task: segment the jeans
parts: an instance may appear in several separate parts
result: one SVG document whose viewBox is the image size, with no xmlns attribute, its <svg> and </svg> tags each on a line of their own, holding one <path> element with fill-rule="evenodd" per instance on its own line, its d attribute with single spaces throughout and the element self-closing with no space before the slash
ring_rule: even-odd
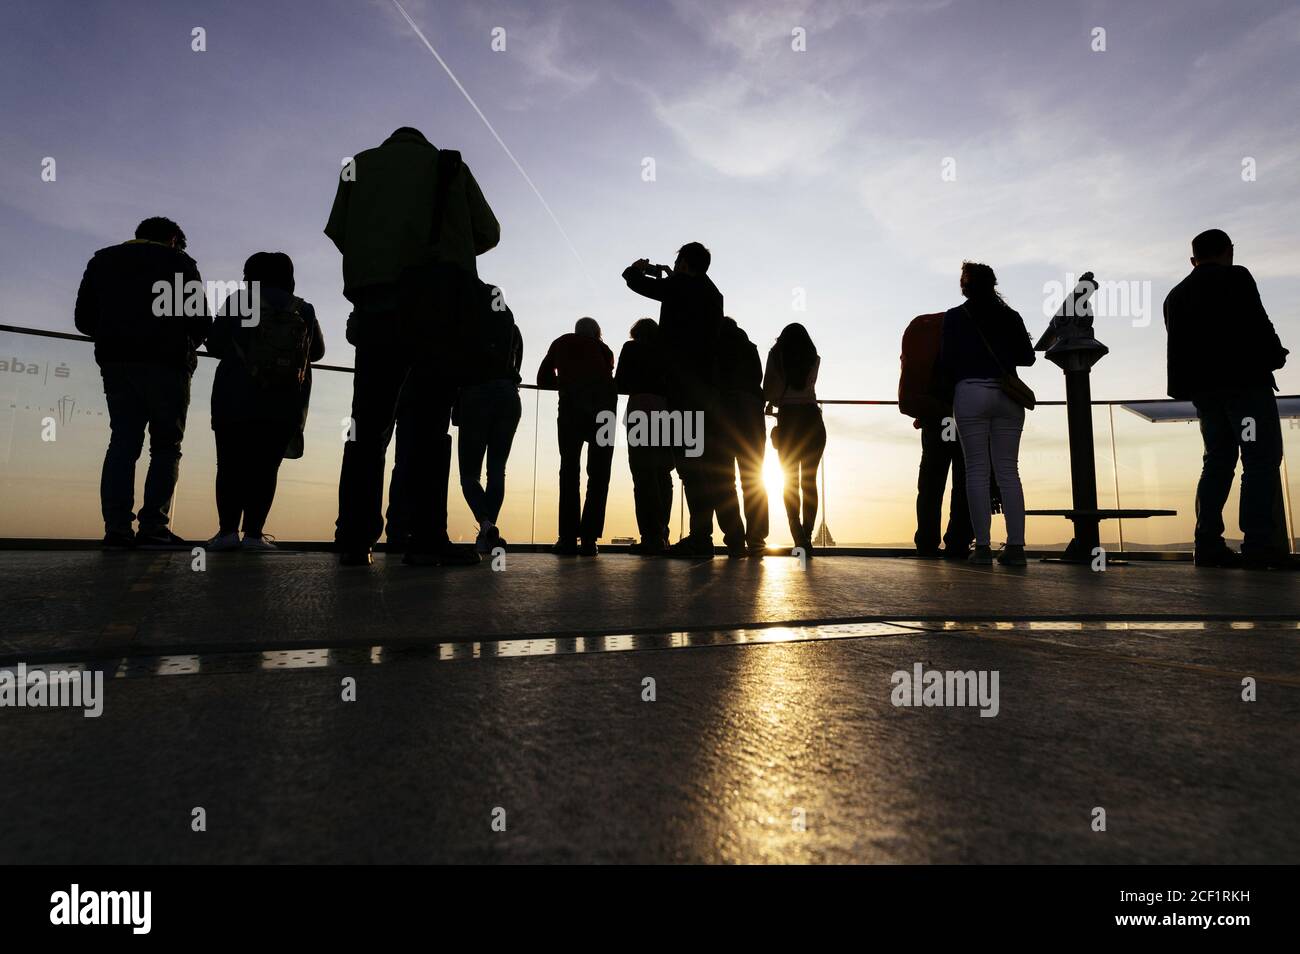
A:
<svg viewBox="0 0 1300 954">
<path fill-rule="evenodd" d="M 217 461 L 216 482 L 216 498 L 220 532 L 224 534 L 239 531 L 242 516 L 244 534 L 254 536 L 261 534 L 275 494 L 279 469 L 289 441 L 295 431 L 293 426 L 278 422 L 242 421 L 223 425 L 214 429 Z"/>
<path fill-rule="evenodd" d="M 611 389 L 608 399 L 592 401 L 587 394 L 578 400 L 563 391 L 559 395 L 557 428 L 560 457 L 559 492 L 559 541 L 565 543 L 574 542 L 580 538 L 584 542 L 595 543 L 603 533 L 610 476 L 614 449 L 612 440 L 606 445 L 597 440 L 599 425 L 596 414 L 602 410 L 615 411 L 616 399 Z M 580 476 L 582 452 L 585 443 L 587 447 L 587 481 L 585 502 L 582 501 Z"/>
<path fill-rule="evenodd" d="M 1197 550 L 1213 551 L 1224 546 L 1222 512 L 1230 491 L 1239 456 L 1242 463 L 1239 522 L 1243 536 L 1242 553 L 1279 556 L 1289 551 L 1280 472 L 1283 449 L 1280 419 L 1275 398 L 1267 386 L 1218 392 L 1198 397 L 1195 402 L 1205 449 L 1201 476 L 1197 487 L 1195 545 Z M 1253 430 L 1253 440 L 1245 439 Z"/>
<path fill-rule="evenodd" d="M 629 439 L 628 450 L 628 462 L 633 481 L 634 505 L 640 540 L 643 545 L 662 547 L 667 545 L 670 531 L 669 523 L 673 504 L 673 454 L 671 448 L 660 446 L 633 446 Z M 627 413 L 640 412 L 650 414 L 666 410 L 666 402 L 661 395 L 640 393 L 630 395 L 627 404 Z"/>
<path fill-rule="evenodd" d="M 826 432 L 820 408 L 814 404 L 790 404 L 779 407 L 777 430 L 779 445 L 777 449 L 784 473 L 784 504 L 793 541 L 796 546 L 806 546 L 811 543 L 815 530 L 815 523 L 818 506 L 817 472 L 826 444 Z"/>
<path fill-rule="evenodd" d="M 945 426 L 942 419 L 921 420 L 922 453 L 918 471 L 916 510 L 917 526 L 914 542 L 917 550 L 924 553 L 937 551 L 940 545 L 944 497 L 950 467 L 952 472 L 952 488 L 947 527 L 941 536 L 944 547 L 951 552 L 961 552 L 969 548 L 973 535 L 966 493 L 966 469 L 959 439 L 944 440 Z"/>
<path fill-rule="evenodd" d="M 447 493 L 450 465 L 450 419 L 454 390 L 446 384 L 445 374 L 436 367 L 426 351 L 402 334 L 396 314 L 355 314 L 349 323 L 349 338 L 356 347 L 351 432 L 344 448 L 339 487 L 339 511 L 335 538 L 340 550 L 358 550 L 373 547 L 384 527 L 382 511 L 385 458 L 396 425 L 399 433 L 393 478 L 396 499 L 390 509 L 390 527 L 396 521 L 409 536 L 411 549 L 435 549 L 447 543 Z"/>
<path fill-rule="evenodd" d="M 971 378 L 960 381 L 955 388 L 954 409 L 965 467 L 966 494 L 975 542 L 979 546 L 990 546 L 991 514 L 990 474 L 994 473 L 1001 490 L 1008 545 L 1023 545 L 1025 537 L 1025 504 L 1018 468 L 1018 455 L 1026 410 L 1005 394 L 994 379 Z"/>
<path fill-rule="evenodd" d="M 486 522 L 496 523 L 504 500 L 506 467 L 514 437 L 521 415 L 521 404 L 517 386 L 514 381 L 501 379 L 467 387 L 460 392 L 458 420 L 459 433 L 458 454 L 461 488 L 471 511 L 480 525 Z M 485 456 L 487 467 L 486 489 L 480 482 Z"/>
<path fill-rule="evenodd" d="M 101 474 L 101 506 L 106 532 L 130 533 L 137 515 L 133 513 L 136 463 L 142 451 L 146 428 L 149 435 L 149 459 L 142 504 L 138 516 L 140 531 L 151 532 L 168 528 L 176 483 L 189 401 L 191 372 L 187 368 L 138 362 L 105 362 L 101 367 L 111 432 Z"/>
</svg>

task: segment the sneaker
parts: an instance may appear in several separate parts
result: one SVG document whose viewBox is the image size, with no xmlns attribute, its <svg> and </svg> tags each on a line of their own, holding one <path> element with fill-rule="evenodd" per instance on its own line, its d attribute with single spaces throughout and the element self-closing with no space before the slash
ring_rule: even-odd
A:
<svg viewBox="0 0 1300 954">
<path fill-rule="evenodd" d="M 449 542 L 438 550 L 438 561 L 437 565 L 445 567 L 470 566 L 476 566 L 482 561 L 482 557 L 472 545 L 462 545 Z"/>
<path fill-rule="evenodd" d="M 667 548 L 664 555 L 671 558 L 694 559 L 713 559 L 715 555 L 712 540 L 688 536 L 681 539 L 675 544 Z"/>
<path fill-rule="evenodd" d="M 968 555 L 967 562 L 976 565 L 993 565 L 994 559 L 990 545 L 978 545 Z"/>
<path fill-rule="evenodd" d="M 747 558 L 761 560 L 765 557 L 767 549 L 764 544 L 749 545 L 746 550 L 746 554 Z"/>
<path fill-rule="evenodd" d="M 125 550 L 134 549 L 136 545 L 136 539 L 132 530 L 125 531 L 109 531 L 105 533 L 102 542 L 103 550 Z"/>
<path fill-rule="evenodd" d="M 997 557 L 997 562 L 1001 565 L 1015 567 L 1023 567 L 1027 566 L 1027 560 L 1025 554 L 1023 545 L 1016 545 L 1006 544 L 999 553 Z"/>
<path fill-rule="evenodd" d="M 580 556 L 594 556 L 598 555 L 598 547 L 596 542 L 592 541 L 583 541 L 580 545 L 578 551 Z"/>
<path fill-rule="evenodd" d="M 1195 551 L 1194 562 L 1195 567 L 1218 568 L 1236 568 L 1242 566 L 1244 559 L 1237 553 L 1224 545 L 1218 548 L 1212 548 Z"/>
<path fill-rule="evenodd" d="M 666 551 L 666 547 L 662 543 L 648 542 L 643 542 L 645 541 L 629 545 L 627 552 L 634 555 L 649 557 L 656 557 L 663 556 Z"/>
<path fill-rule="evenodd" d="M 373 558 L 371 549 L 367 547 L 363 549 L 341 550 L 339 560 L 339 565 L 347 567 L 356 566 L 369 566 L 373 564 Z"/>
<path fill-rule="evenodd" d="M 238 532 L 232 531 L 228 533 L 218 533 L 204 543 L 204 548 L 210 552 L 218 552 L 236 550 L 242 548 Z"/>
<path fill-rule="evenodd" d="M 956 561 L 964 561 L 968 560 L 970 552 L 970 546 L 960 548 L 952 547 L 945 547 L 941 552 L 940 557 L 945 560 Z"/>
<path fill-rule="evenodd" d="M 579 553 L 579 548 L 576 541 L 570 541 L 558 540 L 550 549 L 552 554 L 559 556 L 577 556 Z"/>
<path fill-rule="evenodd" d="M 943 556 L 943 551 L 937 549 L 917 549 L 914 554 L 915 558 L 922 560 L 940 560 Z"/>
<path fill-rule="evenodd" d="M 727 558 L 733 560 L 742 559 L 746 557 L 747 553 L 746 547 L 742 544 L 728 545 L 726 548 Z"/>
<path fill-rule="evenodd" d="M 242 545 L 243 549 L 255 552 L 271 552 L 278 551 L 278 547 L 272 542 L 272 538 L 265 534 L 245 534 L 243 538 Z"/>
<path fill-rule="evenodd" d="M 166 527 L 147 531 L 141 530 L 135 537 L 137 548 L 145 550 L 182 550 L 190 548 L 190 544 Z"/>
<path fill-rule="evenodd" d="M 493 525 L 486 525 L 480 528 L 475 544 L 475 548 L 478 553 L 485 555 L 490 554 L 495 547 L 502 542 L 498 528 Z"/>
</svg>

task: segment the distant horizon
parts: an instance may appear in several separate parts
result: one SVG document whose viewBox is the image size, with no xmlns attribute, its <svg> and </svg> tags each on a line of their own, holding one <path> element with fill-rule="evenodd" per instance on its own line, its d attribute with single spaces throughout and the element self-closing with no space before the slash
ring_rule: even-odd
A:
<svg viewBox="0 0 1300 954">
<path fill-rule="evenodd" d="M 107 436 L 106 409 L 91 347 L 81 341 L 0 333 L 0 364 L 19 357 L 41 373 L 0 373 L 0 441 L 6 460 L 0 497 L 0 537 L 90 538 L 99 525 L 98 472 Z M 837 540 L 903 548 L 913 529 L 912 500 L 915 491 L 916 433 L 896 407 L 827 405 L 825 412 L 830 436 L 822 479 L 822 514 Z M 1200 440 L 1194 423 L 1154 425 L 1130 413 L 1115 418 L 1120 498 L 1116 501 L 1107 416 L 1097 421 L 1098 488 L 1102 506 L 1176 508 L 1178 517 L 1123 522 L 1125 549 L 1175 547 L 1190 537 Z M 347 412 L 351 389 L 343 371 L 317 375 L 304 459 L 285 462 L 267 530 L 283 539 L 325 541 L 332 535 L 340 448 L 338 422 Z M 523 403 L 523 416 L 508 469 L 503 532 L 516 542 L 547 540 L 554 528 L 556 505 L 555 392 L 534 391 Z M 206 413 L 215 361 L 207 357 L 197 371 L 174 514 L 179 531 L 195 538 L 208 533 L 213 520 L 213 440 Z M 1022 460 L 1030 509 L 1068 506 L 1071 496 L 1062 407 L 1043 407 L 1029 415 Z M 624 438 L 618 433 L 605 539 L 635 533 Z M 764 473 L 771 513 L 770 545 L 789 544 L 780 498 L 780 474 L 770 447 Z M 1030 547 L 1049 548 L 1068 538 L 1068 524 L 1058 517 L 1031 517 L 1028 526 Z M 454 480 L 449 489 L 449 530 L 453 539 L 472 540 L 475 526 Z M 1300 499 L 1300 441 L 1288 444 L 1288 513 L 1294 524 L 1292 501 Z M 59 441 L 41 441 L 41 420 L 52 415 L 63 429 Z M 1107 547 L 1118 543 L 1119 525 L 1107 520 L 1101 530 Z M 870 462 L 879 476 L 868 482 L 861 478 L 862 462 Z M 678 531 L 681 504 L 679 484 L 672 530 Z M 537 455 L 536 499 L 532 480 L 534 451 Z"/>
</svg>

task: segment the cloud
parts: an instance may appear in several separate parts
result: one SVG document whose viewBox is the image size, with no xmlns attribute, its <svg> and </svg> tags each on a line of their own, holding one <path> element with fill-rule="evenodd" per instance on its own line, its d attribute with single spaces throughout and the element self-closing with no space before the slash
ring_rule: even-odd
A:
<svg viewBox="0 0 1300 954">
<path fill-rule="evenodd" d="M 468 30 L 448 29 L 446 7 L 436 8 L 426 0 L 398 0 L 444 57 L 462 45 L 466 36 L 479 36 L 483 50 L 491 50 L 492 31 L 498 27 L 505 30 L 506 48 L 493 54 L 506 57 L 511 64 L 522 66 L 532 81 L 549 87 L 547 95 L 554 95 L 558 86 L 562 92 L 575 92 L 588 86 L 598 78 L 599 71 L 583 61 L 582 45 L 576 38 L 580 31 L 574 24 L 574 12 L 565 4 L 553 4 L 542 9 L 522 3 L 495 4 L 491 9 L 478 6 L 454 12 L 470 25 Z M 413 33 L 391 0 L 370 0 L 389 29 L 398 36 L 412 37 Z"/>
<path fill-rule="evenodd" d="M 1150 279 L 1174 277 L 1185 272 L 1185 242 L 1208 221 L 1251 236 L 1251 269 L 1263 277 L 1300 275 L 1294 256 L 1294 223 L 1300 214 L 1300 167 L 1295 146 L 1270 156 L 1260 175 L 1271 177 L 1267 186 L 1241 181 L 1239 159 L 1225 149 L 1195 148 L 1152 127 L 1135 137 L 1117 122 L 1110 135 L 1049 107 L 1021 106 L 1016 114 L 998 122 L 996 134 L 947 142 L 932 137 L 905 144 L 878 144 L 857 184 L 861 200 L 885 234 L 885 243 L 942 271 L 963 258 L 978 258 L 1006 266 L 1051 262 L 1095 269 L 1099 276 Z M 941 163 L 949 156 L 956 162 L 956 181 L 941 180 Z"/>
<path fill-rule="evenodd" d="M 673 0 L 673 7 L 680 18 L 691 23 L 701 23 L 710 44 L 731 51 L 747 62 L 762 59 L 776 49 L 789 47 L 794 27 L 802 27 L 810 37 L 829 34 L 848 21 L 860 21 L 875 24 L 898 15 L 924 15 L 949 6 L 953 0 L 824 0 L 727 0 L 703 6 L 694 0 Z"/>
<path fill-rule="evenodd" d="M 699 31 L 708 50 L 694 61 L 709 65 L 686 73 L 691 81 L 675 94 L 647 91 L 655 115 L 693 157 L 724 175 L 759 179 L 787 172 L 811 176 L 829 171 L 825 159 L 871 114 L 871 80 L 862 63 L 876 44 L 886 43 L 880 22 L 904 14 L 928 14 L 948 5 L 951 0 L 923 0 L 919 2 L 836 0 L 738 0 L 704 6 L 685 0 L 674 0 L 673 7 L 679 18 Z M 792 49 L 792 32 L 796 26 L 806 31 L 806 52 Z M 868 44 L 857 42 L 870 31 Z"/>
<path fill-rule="evenodd" d="M 475 6 L 465 16 L 481 34 L 486 48 L 496 28 L 505 30 L 505 49 L 494 54 L 525 73 L 529 85 L 516 90 L 510 108 L 527 109 L 543 98 L 549 103 L 559 96 L 568 96 L 590 87 L 600 76 L 600 70 L 590 60 L 590 46 L 582 41 L 592 33 L 592 23 L 579 23 L 576 12 L 564 3 L 549 5 L 543 8 L 520 3 L 507 3 L 488 8 Z"/>
<path fill-rule="evenodd" d="M 557 86 L 568 92 L 581 90 L 596 81 L 600 73 L 593 67 L 580 65 L 581 59 L 573 49 L 571 41 L 574 33 L 565 14 L 560 12 L 547 18 L 535 19 L 513 33 L 507 33 L 508 48 L 520 57 L 525 67 L 536 80 Z"/>
<path fill-rule="evenodd" d="M 1221 47 L 1208 49 L 1193 60 L 1193 80 L 1198 95 L 1222 88 L 1226 82 L 1245 74 L 1252 80 L 1258 77 L 1262 65 L 1271 62 L 1282 66 L 1294 65 L 1296 47 L 1300 45 L 1300 7 L 1292 6 L 1261 22 Z M 1295 88 L 1292 82 L 1277 91 L 1294 98 Z"/>
<path fill-rule="evenodd" d="M 744 177 L 767 177 L 800 164 L 815 167 L 822 157 L 841 142 L 849 128 L 832 97 L 813 84 L 799 84 L 772 95 L 753 85 L 736 73 L 705 85 L 674 101 L 651 96 L 654 116 L 670 129 L 691 155 L 725 175 Z"/>
</svg>

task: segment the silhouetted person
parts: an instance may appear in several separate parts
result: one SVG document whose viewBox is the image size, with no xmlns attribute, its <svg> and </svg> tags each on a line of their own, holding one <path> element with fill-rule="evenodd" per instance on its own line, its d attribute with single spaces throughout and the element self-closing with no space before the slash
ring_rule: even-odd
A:
<svg viewBox="0 0 1300 954">
<path fill-rule="evenodd" d="M 457 404 L 458 456 L 461 488 L 479 527 L 475 546 L 480 554 L 489 554 L 495 547 L 507 544 L 496 525 L 504 499 L 506 466 L 521 414 L 518 387 L 521 381 L 523 342 L 512 313 L 498 296 L 499 307 L 490 307 L 482 312 L 458 376 L 461 386 Z M 485 487 L 481 482 L 485 458 L 487 478 Z"/>
<path fill-rule="evenodd" d="M 1252 275 L 1245 267 L 1233 264 L 1233 244 L 1225 232 L 1214 228 L 1197 235 L 1192 242 L 1192 272 L 1169 293 L 1163 305 L 1168 338 L 1168 395 L 1195 403 L 1205 450 L 1196 501 L 1195 560 L 1197 566 L 1291 567 L 1279 468 L 1283 450 L 1273 371 L 1284 366 L 1287 353 L 1266 313 Z M 1240 557 L 1225 544 L 1222 512 L 1232 485 L 1239 453 L 1242 464 L 1239 524 L 1244 537 Z"/>
<path fill-rule="evenodd" d="M 976 546 L 969 556 L 970 563 L 991 564 L 993 560 L 990 540 L 992 511 L 991 474 L 995 473 L 1003 504 L 1008 542 L 997 558 L 1003 565 L 1024 566 L 1025 503 L 1018 470 L 1018 455 L 1026 410 L 1001 388 L 1002 376 L 1013 374 L 1016 367 L 1033 365 L 1036 356 L 1021 316 L 1008 306 L 996 290 L 997 278 L 989 265 L 964 261 L 960 277 L 960 289 L 967 302 L 946 312 L 942 324 L 941 366 L 949 379 L 955 382 L 954 410 L 966 471 L 966 494 Z"/>
<path fill-rule="evenodd" d="M 769 507 L 763 472 L 767 433 L 762 386 L 764 368 L 757 347 L 732 318 L 725 317 L 720 332 L 719 380 L 725 455 L 720 462 L 723 469 L 720 479 L 724 488 L 718 508 L 718 518 L 730 556 L 744 554 L 756 558 L 764 556 L 769 528 Z M 743 504 L 743 536 L 736 535 L 742 529 L 735 489 L 737 468 L 739 472 Z"/>
<path fill-rule="evenodd" d="M 219 358 L 211 396 L 211 417 L 216 447 L 217 466 L 215 491 L 220 529 L 206 544 L 207 550 L 276 550 L 263 531 L 275 492 L 281 460 L 302 457 L 303 435 L 311 388 L 311 362 L 324 357 L 324 339 L 312 305 L 296 296 L 293 263 L 285 252 L 257 252 L 244 264 L 245 291 L 233 293 L 218 311 L 207 345 L 209 353 Z M 243 539 L 238 535 L 242 518 Z"/>
<path fill-rule="evenodd" d="M 559 390 L 557 430 L 560 456 L 559 537 L 551 551 L 562 556 L 597 555 L 597 541 L 603 532 L 614 444 L 610 428 L 608 440 L 599 440 L 602 412 L 616 413 L 617 399 L 613 381 L 614 358 L 611 350 L 603 343 L 598 323 L 588 316 L 577 320 L 575 331 L 557 338 L 551 345 L 538 370 L 536 382 L 539 388 Z M 585 503 L 582 499 L 580 474 L 583 445 L 587 445 L 587 482 Z"/>
<path fill-rule="evenodd" d="M 718 349 L 723 313 L 723 296 L 707 275 L 712 255 L 701 243 L 691 242 L 680 249 L 672 269 L 640 259 L 621 273 L 631 290 L 661 303 L 659 326 L 669 365 L 669 408 L 703 422 L 699 457 L 690 455 L 686 446 L 674 447 L 674 455 L 690 513 L 690 534 L 669 548 L 666 556 L 690 558 L 713 558 L 713 515 L 722 494 L 720 461 L 726 452 L 719 434 Z"/>
<path fill-rule="evenodd" d="M 673 496 L 672 472 L 674 464 L 672 448 L 643 442 L 635 444 L 629 435 L 628 460 L 633 482 L 635 510 L 640 540 L 629 547 L 629 552 L 650 556 L 662 555 L 667 551 Z M 668 367 L 657 323 L 651 318 L 642 318 L 631 327 L 629 340 L 622 346 L 618 361 L 614 384 L 618 393 L 628 395 L 626 411 L 630 435 L 635 429 L 635 415 L 655 415 L 668 411 Z"/>
<path fill-rule="evenodd" d="M 186 238 L 179 226 L 168 218 L 154 217 L 141 221 L 132 240 L 97 251 L 88 263 L 78 291 L 75 309 L 75 327 L 95 342 L 95 356 L 103 379 L 111 432 L 103 466 L 100 489 L 106 548 L 180 548 L 187 544 L 168 528 L 177 478 L 197 348 L 205 341 L 212 323 L 197 263 L 185 254 Z M 147 428 L 150 437 L 149 462 L 138 519 L 139 532 L 133 532 L 135 471 Z"/>
<path fill-rule="evenodd" d="M 343 254 L 344 294 L 354 306 L 346 336 L 356 349 L 350 438 L 345 444 L 340 479 L 336 543 L 344 565 L 365 565 L 383 527 L 382 506 L 385 455 L 402 400 L 409 411 L 402 424 L 410 433 L 401 463 L 406 475 L 404 524 L 411 535 L 403 562 L 415 565 L 460 565 L 479 562 L 473 549 L 451 545 L 446 530 L 451 438 L 448 432 L 455 389 L 450 379 L 455 360 L 453 327 L 461 318 L 457 294 L 477 281 L 475 258 L 497 245 L 501 229 L 472 174 L 456 152 L 435 149 L 418 130 L 402 126 L 378 147 L 362 151 L 342 173 L 326 232 Z"/>
<path fill-rule="evenodd" d="M 899 410 L 913 418 L 913 426 L 921 432 L 922 453 L 918 473 L 916 508 L 917 528 L 914 539 L 918 557 L 967 560 L 973 535 L 966 495 L 964 462 L 952 408 L 953 387 L 939 369 L 944 314 L 936 313 L 918 316 L 908 325 L 902 340 Z M 942 536 L 944 548 L 939 550 L 944 497 L 950 467 L 952 472 L 952 486 L 948 522 Z"/>
<path fill-rule="evenodd" d="M 768 354 L 763 385 L 763 396 L 767 403 L 776 409 L 777 423 L 772 432 L 772 440 L 784 472 L 784 502 L 794 546 L 803 548 L 806 555 L 812 556 L 818 502 L 817 473 L 826 443 L 826 431 L 814 389 L 820 365 L 820 358 L 806 329 L 802 324 L 792 323 L 785 327 Z"/>
</svg>

